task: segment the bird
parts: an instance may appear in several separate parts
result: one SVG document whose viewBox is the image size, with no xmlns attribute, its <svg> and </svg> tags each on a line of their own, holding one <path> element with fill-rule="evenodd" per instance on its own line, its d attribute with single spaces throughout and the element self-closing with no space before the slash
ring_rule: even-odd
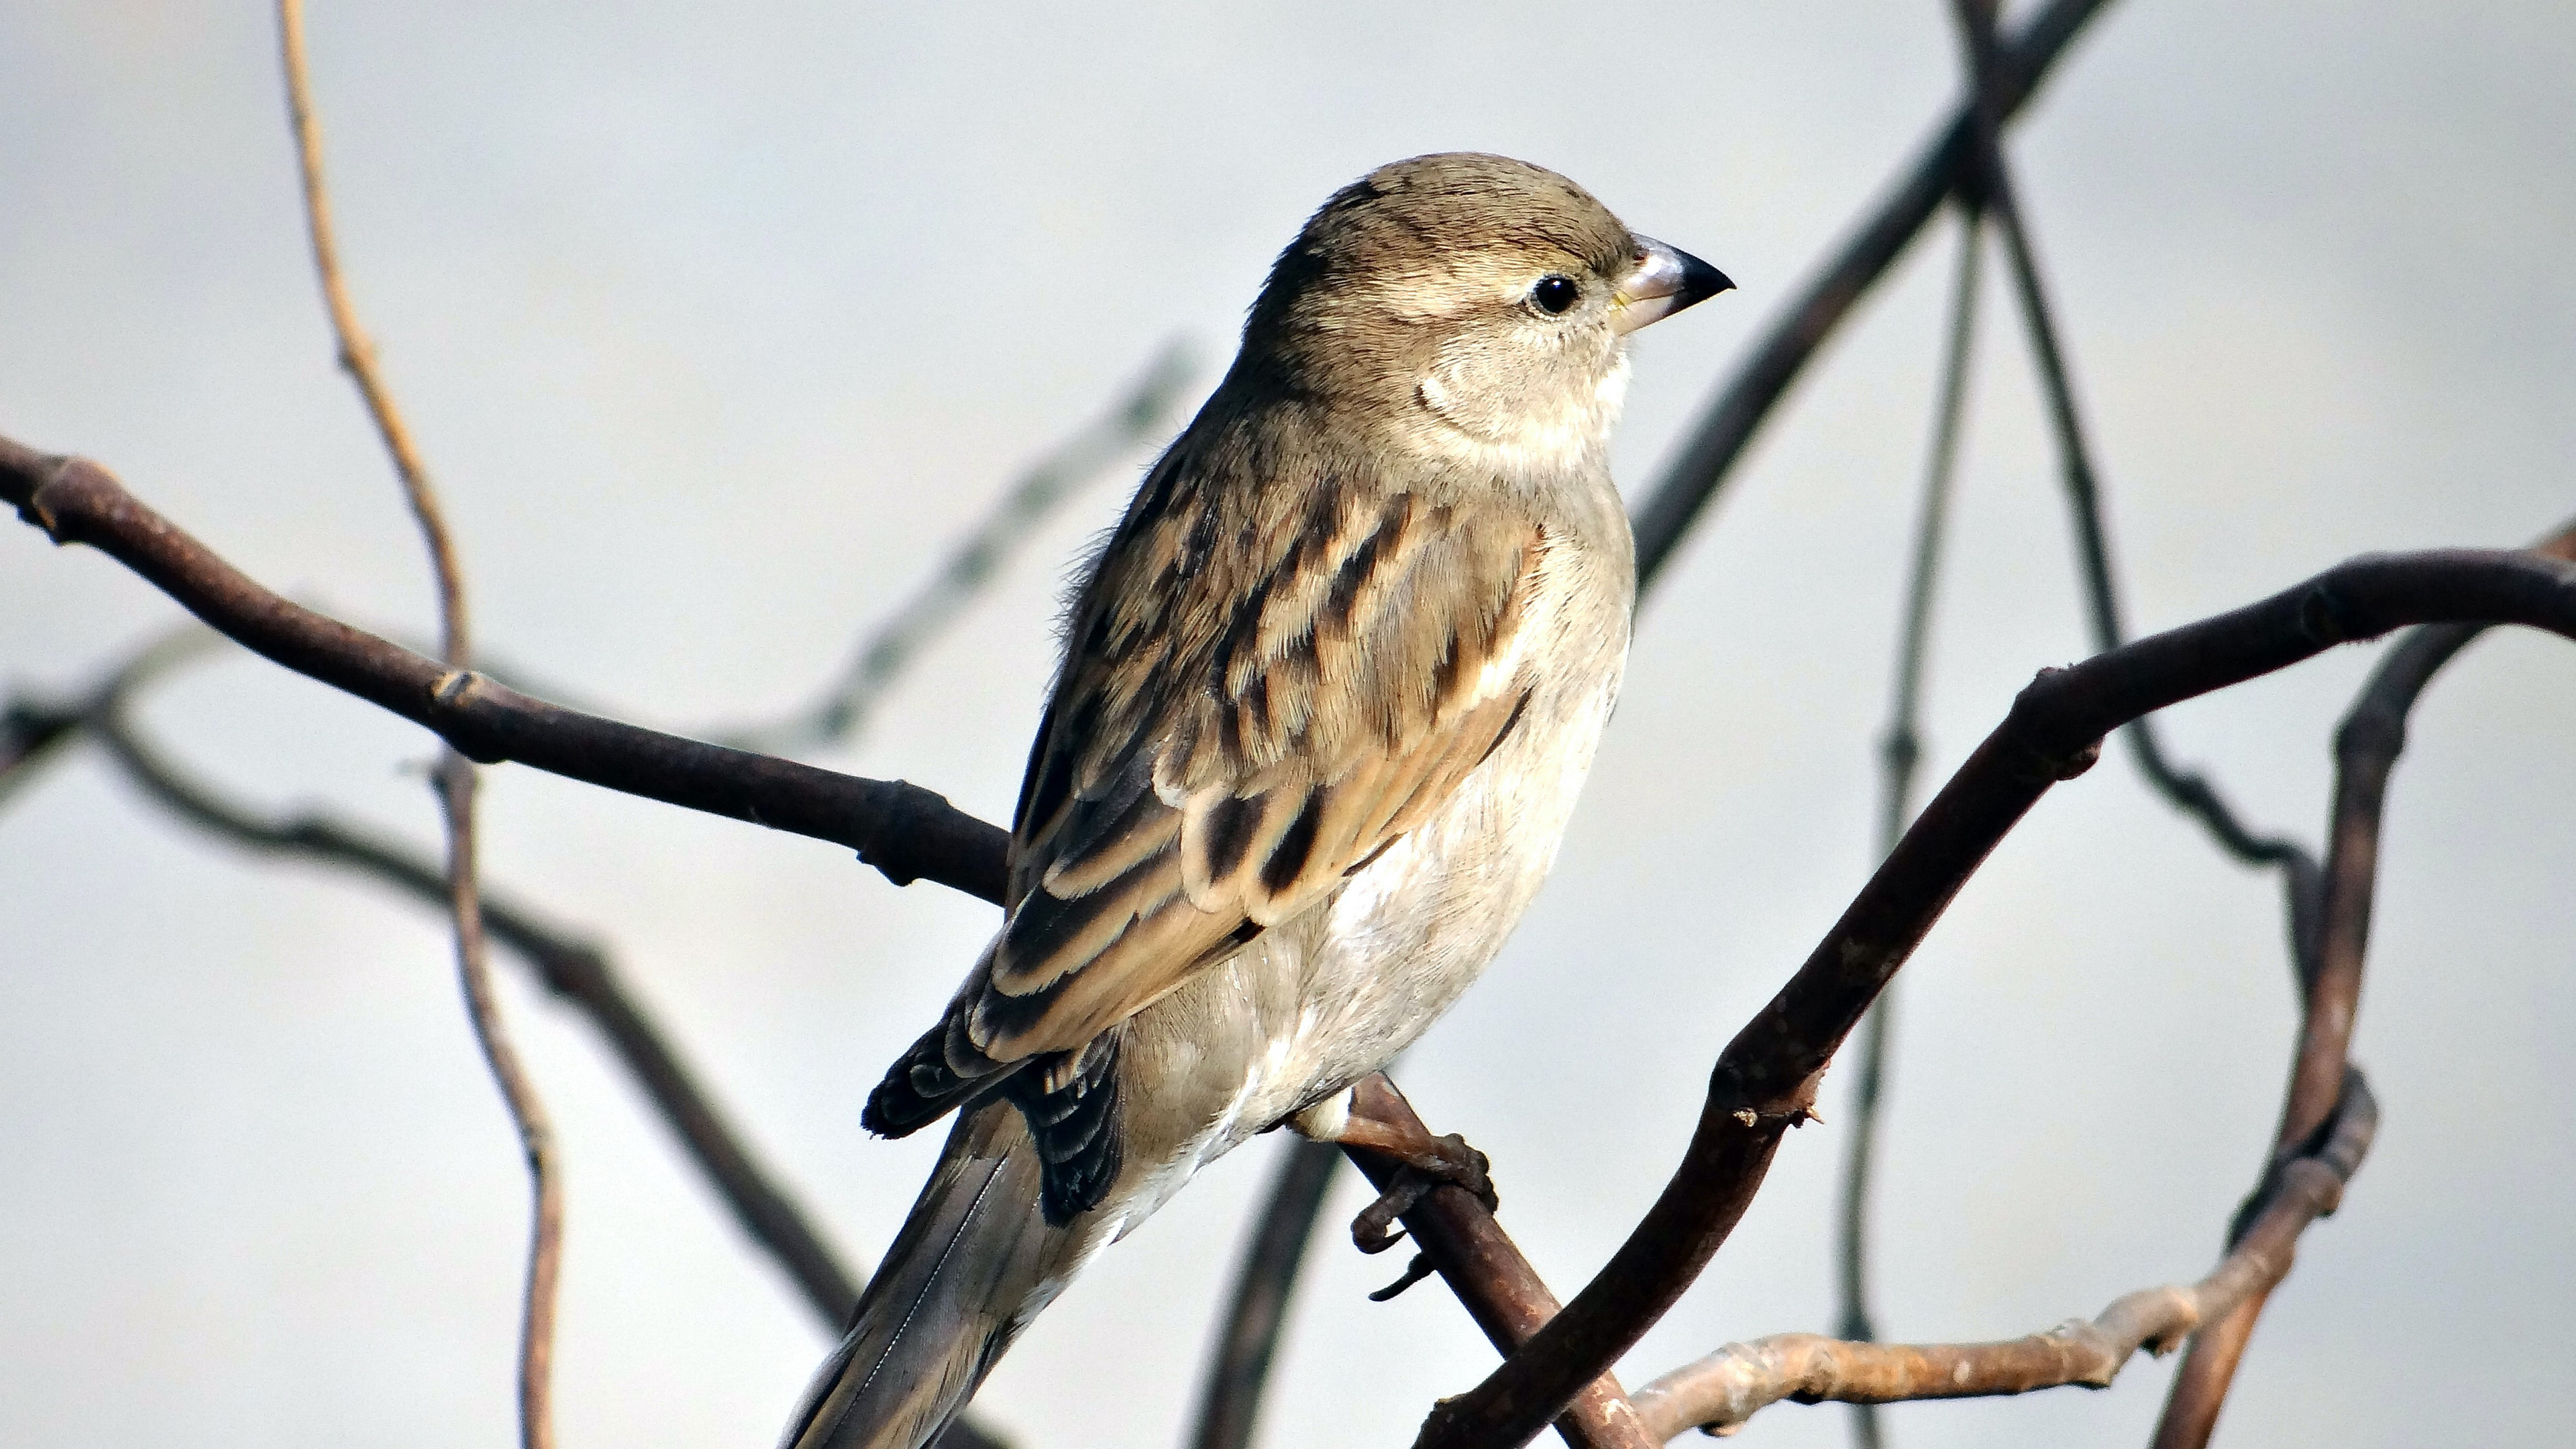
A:
<svg viewBox="0 0 2576 1449">
<path fill-rule="evenodd" d="M 1201 409 L 1152 467 L 1070 597 L 1061 660 L 1030 753 L 1010 832 L 1004 921 L 945 1010 L 867 1097 L 861 1125 L 890 1138 L 957 1116 L 936 1168 L 782 1437 L 782 1449 L 917 1449 L 938 1437 L 1014 1340 L 1094 1255 L 1132 1231 L 1209 1161 L 1282 1124 L 1314 1140 L 1378 1147 L 1436 1174 L 1460 1175 L 1462 1142 L 1390 1124 L 1352 1092 L 1409 1045 L 1485 970 L 1546 876 L 1620 686 L 1635 595 L 1633 545 L 1606 454 L 1628 379 L 1628 334 L 1733 286 L 1713 265 L 1629 229 L 1587 191 L 1547 168 L 1499 156 L 1448 152 L 1385 164 L 1329 197 L 1277 258 L 1248 313 L 1237 357 Z"/>
</svg>

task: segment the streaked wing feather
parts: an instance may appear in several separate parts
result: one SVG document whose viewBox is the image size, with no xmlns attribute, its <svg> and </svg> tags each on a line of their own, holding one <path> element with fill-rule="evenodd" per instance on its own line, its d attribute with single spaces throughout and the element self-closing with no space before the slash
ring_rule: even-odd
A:
<svg viewBox="0 0 2576 1449">
<path fill-rule="evenodd" d="M 1177 448 L 1140 493 L 1074 617 L 1074 648 L 1031 759 L 1014 838 L 1011 913 L 966 1023 L 976 1047 L 1000 1062 L 1074 1049 L 1160 997 L 1255 933 L 1295 916 L 1446 801 L 1516 720 L 1527 689 L 1521 624 L 1547 541 L 1537 525 L 1499 503 L 1441 502 L 1316 479 L 1303 488 L 1234 479 L 1227 509 L 1203 494 L 1228 484 L 1223 469 L 1191 469 Z M 1225 513 L 1251 520 L 1228 537 L 1208 524 Z"/>
</svg>

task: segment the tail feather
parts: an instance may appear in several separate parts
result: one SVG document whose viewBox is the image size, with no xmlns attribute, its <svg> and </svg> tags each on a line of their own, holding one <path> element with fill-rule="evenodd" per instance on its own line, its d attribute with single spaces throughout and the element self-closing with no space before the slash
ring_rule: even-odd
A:
<svg viewBox="0 0 2576 1449">
<path fill-rule="evenodd" d="M 819 1370 L 781 1443 L 781 1449 L 923 1449 L 960 1412 L 1014 1337 L 1059 1288 L 1079 1248 L 1077 1232 L 1048 1225 L 1040 1207 L 1042 1163 L 1014 1106 L 994 1101 L 958 1121 L 939 1168 L 915 1205 L 880 1274 L 866 1287 L 845 1339 Z"/>
</svg>

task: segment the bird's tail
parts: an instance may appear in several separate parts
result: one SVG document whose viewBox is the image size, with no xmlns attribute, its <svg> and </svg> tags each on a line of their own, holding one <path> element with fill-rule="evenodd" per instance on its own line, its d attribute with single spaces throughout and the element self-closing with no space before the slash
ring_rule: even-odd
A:
<svg viewBox="0 0 2576 1449">
<path fill-rule="evenodd" d="M 958 1414 L 1019 1331 L 1047 1304 L 1075 1267 L 1087 1223 L 1050 1228 L 1041 1209 L 1041 1160 L 1018 1110 L 997 1100 L 959 1120 L 941 1160 L 879 1272 L 864 1291 L 847 1335 L 813 1380 L 780 1449 L 923 1449 Z"/>
</svg>

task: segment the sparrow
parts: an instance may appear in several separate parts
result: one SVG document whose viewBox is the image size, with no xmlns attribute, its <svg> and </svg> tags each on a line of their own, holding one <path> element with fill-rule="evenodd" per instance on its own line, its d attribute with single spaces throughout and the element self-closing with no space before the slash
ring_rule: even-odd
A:
<svg viewBox="0 0 2576 1449">
<path fill-rule="evenodd" d="M 1015 1338 L 1095 1254 L 1137 1227 L 1206 1163 L 1277 1125 L 1454 1171 L 1456 1153 L 1354 1109 L 1352 1089 L 1413 1042 L 1485 970 L 1546 876 L 1622 679 L 1635 591 L 1632 539 L 1606 458 L 1628 373 L 1626 335 L 1732 285 L 1711 265 L 1628 229 L 1584 189 L 1542 167 L 1486 154 L 1438 154 L 1387 164 L 1330 197 L 1278 258 L 1249 314 L 1236 360 L 1201 410 L 1150 471 L 1077 589 L 1013 820 L 1004 922 L 937 1023 L 892 1066 L 865 1104 L 864 1127 L 897 1138 L 957 1114 L 941 1160 L 782 1439 L 786 1449 L 920 1449 L 949 1424 Z"/>
</svg>

